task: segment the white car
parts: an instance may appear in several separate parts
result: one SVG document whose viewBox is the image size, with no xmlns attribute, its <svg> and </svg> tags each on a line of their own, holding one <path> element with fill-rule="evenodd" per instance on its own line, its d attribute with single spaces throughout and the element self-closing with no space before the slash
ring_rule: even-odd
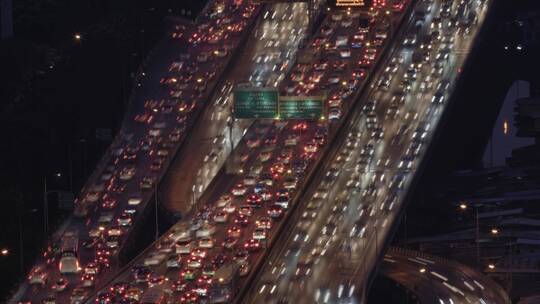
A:
<svg viewBox="0 0 540 304">
<path fill-rule="evenodd" d="M 285 140 L 285 146 L 293 146 L 297 145 L 299 140 L 299 136 L 295 135 L 289 135 Z"/>
<path fill-rule="evenodd" d="M 235 196 L 242 196 L 246 193 L 247 189 L 242 183 L 238 184 L 232 189 L 232 194 Z"/>
<path fill-rule="evenodd" d="M 130 166 L 122 169 L 120 173 L 120 179 L 124 181 L 126 181 L 130 180 L 134 177 L 136 170 L 136 168 L 132 166 Z"/>
<path fill-rule="evenodd" d="M 145 257 L 144 264 L 146 266 L 156 266 L 160 264 L 165 260 L 166 257 L 167 256 L 158 252 L 152 252 L 146 259 Z"/>
<path fill-rule="evenodd" d="M 221 196 L 220 197 L 216 203 L 216 205 L 218 208 L 222 208 L 226 206 L 232 201 L 232 197 L 230 195 L 226 194 L 225 194 Z"/>
<path fill-rule="evenodd" d="M 128 200 L 128 205 L 134 206 L 138 205 L 142 202 L 142 198 L 140 197 L 130 197 Z"/>
<path fill-rule="evenodd" d="M 214 246 L 214 242 L 212 238 L 206 237 L 205 238 L 201 238 L 198 243 L 198 247 L 203 248 L 213 248 Z"/>
<path fill-rule="evenodd" d="M 229 214 L 231 214 L 235 212 L 236 210 L 236 206 L 230 202 L 228 204 L 223 207 L 223 211 Z"/>
<path fill-rule="evenodd" d="M 257 180 L 256 176 L 255 176 L 251 174 L 247 174 L 249 175 L 246 175 L 243 181 L 244 185 L 255 185 L 255 184 Z"/>
<path fill-rule="evenodd" d="M 342 114 L 341 109 L 337 108 L 331 108 L 329 112 L 329 119 L 332 120 L 338 120 L 340 119 Z"/>
<path fill-rule="evenodd" d="M 223 223 L 227 222 L 228 218 L 228 213 L 224 211 L 221 211 L 214 215 L 214 221 L 217 223 Z"/>
<path fill-rule="evenodd" d="M 166 267 L 169 268 L 179 268 L 181 265 L 181 257 L 178 255 L 173 255 L 167 260 L 166 265 Z"/>
<path fill-rule="evenodd" d="M 196 235 L 197 238 L 202 238 L 207 237 L 214 234 L 216 230 L 215 226 L 211 224 L 207 223 L 197 230 Z"/>
<path fill-rule="evenodd" d="M 175 246 L 176 248 L 176 253 L 181 254 L 190 254 L 193 248 L 193 243 L 191 239 L 187 239 L 178 241 L 177 242 Z"/>
<path fill-rule="evenodd" d="M 266 239 L 266 229 L 261 227 L 258 227 L 260 228 L 256 228 L 253 232 L 253 236 L 252 234 L 253 239 L 259 240 L 263 240 Z"/>
</svg>

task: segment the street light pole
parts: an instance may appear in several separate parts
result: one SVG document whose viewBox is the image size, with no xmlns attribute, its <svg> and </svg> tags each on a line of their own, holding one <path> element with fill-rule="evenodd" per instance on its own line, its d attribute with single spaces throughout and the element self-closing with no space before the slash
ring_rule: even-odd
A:
<svg viewBox="0 0 540 304">
<path fill-rule="evenodd" d="M 48 234 L 48 218 L 49 220 L 48 213 L 48 196 L 47 183 L 47 179 L 48 178 L 44 177 L 44 184 L 43 203 L 43 210 L 44 222 L 43 226 L 44 238 L 46 241 Z"/>
<path fill-rule="evenodd" d="M 19 205 L 18 212 L 17 211 L 18 216 L 18 220 L 19 240 L 19 249 L 20 253 L 19 260 L 20 266 L 19 264 L 20 278 L 24 278 L 24 245 L 23 241 L 22 220 L 22 215 L 21 217 L 22 210 L 22 206 Z"/>
<path fill-rule="evenodd" d="M 159 233 L 158 210 L 158 194 L 157 181 L 154 181 L 155 193 L 155 201 L 154 199 L 155 205 L 155 239 L 156 241 L 159 237 Z"/>
<path fill-rule="evenodd" d="M 477 266 L 479 270 L 481 269 L 480 260 L 480 255 L 479 236 L 479 221 L 478 206 L 475 205 L 476 224 L 476 258 Z"/>
</svg>

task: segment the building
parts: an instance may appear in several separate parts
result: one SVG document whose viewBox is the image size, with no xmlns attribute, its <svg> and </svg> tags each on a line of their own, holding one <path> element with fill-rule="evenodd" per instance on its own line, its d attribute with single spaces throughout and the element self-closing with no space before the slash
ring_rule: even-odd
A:
<svg viewBox="0 0 540 304">
<path fill-rule="evenodd" d="M 9 38 L 13 36 L 13 25 L 12 4 L 12 0 L 0 0 L 0 39 L 5 39 Z"/>
</svg>

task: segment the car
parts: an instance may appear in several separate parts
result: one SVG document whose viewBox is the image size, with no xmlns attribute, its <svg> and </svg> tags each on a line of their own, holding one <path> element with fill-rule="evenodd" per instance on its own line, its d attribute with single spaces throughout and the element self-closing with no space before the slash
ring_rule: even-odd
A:
<svg viewBox="0 0 540 304">
<path fill-rule="evenodd" d="M 341 118 L 342 114 L 342 112 L 340 108 L 330 108 L 328 116 L 329 120 L 339 120 Z"/>
<path fill-rule="evenodd" d="M 31 285 L 41 285 L 43 286 L 47 284 L 47 281 L 48 277 L 47 272 L 43 271 L 43 270 L 40 266 L 36 266 L 31 270 L 29 275 L 28 276 L 28 280 Z"/>
<path fill-rule="evenodd" d="M 178 292 L 182 292 L 187 290 L 189 286 L 187 281 L 183 279 L 178 279 L 172 283 L 172 290 Z"/>
<path fill-rule="evenodd" d="M 107 247 L 112 249 L 114 248 L 118 248 L 120 240 L 121 239 L 117 236 L 108 236 L 106 239 L 106 245 Z"/>
<path fill-rule="evenodd" d="M 111 226 L 110 226 L 107 232 L 108 236 L 120 236 L 122 235 L 122 231 L 120 227 L 115 225 Z"/>
<path fill-rule="evenodd" d="M 155 183 L 155 178 L 150 176 L 146 176 L 140 181 L 139 185 L 141 190 L 149 190 L 153 188 Z"/>
<path fill-rule="evenodd" d="M 270 218 L 276 219 L 281 218 L 282 214 L 283 216 L 284 209 L 281 205 L 277 204 L 274 204 L 268 208 L 267 213 Z"/>
<path fill-rule="evenodd" d="M 73 304 L 79 304 L 83 303 L 83 302 L 87 296 L 88 292 L 83 288 L 77 287 L 78 288 L 74 288 L 70 296 L 70 303 Z"/>
<path fill-rule="evenodd" d="M 128 299 L 133 299 L 131 300 L 139 301 L 141 298 L 143 294 L 143 290 L 137 287 L 130 287 L 126 292 L 125 296 L 124 297 Z"/>
<path fill-rule="evenodd" d="M 239 240 L 239 238 L 238 237 L 228 236 L 227 237 L 226 236 L 222 245 L 224 248 L 229 249 L 230 249 L 235 247 Z"/>
<path fill-rule="evenodd" d="M 228 236 L 237 238 L 241 236 L 242 231 L 241 227 L 237 225 L 233 225 L 233 226 L 229 228 L 227 233 L 228 235 Z"/>
<path fill-rule="evenodd" d="M 431 102 L 436 104 L 440 104 L 444 102 L 445 98 L 445 94 L 441 92 L 437 91 L 432 97 Z"/>
<path fill-rule="evenodd" d="M 155 266 L 159 265 L 166 259 L 166 255 L 159 252 L 152 252 L 145 258 L 143 263 L 144 263 L 145 266 Z"/>
<path fill-rule="evenodd" d="M 66 289 L 68 285 L 68 281 L 67 280 L 63 278 L 60 278 L 53 284 L 52 289 L 57 292 L 62 292 Z"/>
<path fill-rule="evenodd" d="M 254 194 L 249 195 L 246 200 L 246 205 L 250 206 L 251 207 L 255 207 L 257 208 L 262 207 L 262 199 L 260 195 L 254 193 Z M 240 212 L 241 210 L 243 208 L 240 208 Z"/>
<path fill-rule="evenodd" d="M 195 234 L 197 238 L 201 238 L 209 236 L 214 234 L 216 230 L 216 227 L 212 224 L 210 222 L 206 222 L 198 228 Z"/>
<path fill-rule="evenodd" d="M 101 269 L 101 265 L 95 262 L 89 262 L 84 269 L 84 273 L 86 274 L 93 275 L 97 275 L 100 273 Z"/>
<path fill-rule="evenodd" d="M 180 255 L 178 254 L 172 254 L 167 260 L 166 264 L 167 268 L 178 268 L 182 267 L 182 259 Z"/>
<path fill-rule="evenodd" d="M 297 179 L 293 177 L 288 177 L 284 180 L 283 185 L 283 187 L 287 189 L 295 189 L 297 185 Z"/>
<path fill-rule="evenodd" d="M 285 140 L 285 146 L 296 146 L 298 144 L 300 137 L 298 135 L 292 134 L 288 136 L 287 137 Z"/>
<path fill-rule="evenodd" d="M 226 194 L 222 195 L 221 195 L 217 202 L 216 200 L 216 205 L 218 208 L 222 208 L 224 207 L 231 202 L 232 202 L 232 197 L 230 195 Z"/>
<path fill-rule="evenodd" d="M 246 141 L 247 146 L 252 149 L 258 147 L 260 145 L 261 141 L 260 139 L 256 138 L 251 138 Z"/>
<path fill-rule="evenodd" d="M 133 196 L 135 197 L 130 197 L 128 200 L 128 205 L 132 206 L 136 206 L 138 205 L 142 202 L 142 198 L 138 196 Z"/>
<path fill-rule="evenodd" d="M 243 183 L 244 185 L 248 185 L 250 186 L 255 185 L 257 180 L 256 181 L 256 176 L 252 174 L 247 174 L 244 178 Z"/>
<path fill-rule="evenodd" d="M 120 281 L 121 282 L 115 282 L 111 287 L 110 285 L 109 292 L 114 296 L 124 296 L 126 293 L 130 285 L 129 283 Z"/>
<path fill-rule="evenodd" d="M 124 212 L 118 217 L 117 221 L 118 225 L 123 227 L 130 226 L 132 223 L 132 215 L 128 213 Z"/>
<path fill-rule="evenodd" d="M 226 223 L 228 219 L 228 213 L 224 211 L 220 211 L 214 215 L 214 222 L 219 223 Z"/>
<path fill-rule="evenodd" d="M 409 46 L 414 46 L 416 44 L 417 40 L 417 34 L 413 32 L 412 33 L 408 33 L 405 37 L 404 41 L 404 45 Z"/>
<path fill-rule="evenodd" d="M 229 214 L 231 214 L 235 213 L 236 209 L 236 206 L 231 202 L 230 202 L 222 208 L 223 211 Z"/>
<path fill-rule="evenodd" d="M 187 238 L 179 240 L 178 240 L 175 245 L 175 247 L 176 253 L 181 254 L 190 254 L 193 248 L 193 242 L 191 238 Z"/>
<path fill-rule="evenodd" d="M 268 217 L 261 217 L 255 221 L 255 225 L 257 229 L 258 228 L 271 229 L 272 225 L 271 219 Z"/>
<path fill-rule="evenodd" d="M 205 249 L 201 248 L 197 248 L 191 252 L 191 256 L 192 256 L 204 259 L 208 255 L 208 251 Z"/>
<path fill-rule="evenodd" d="M 262 246 L 260 241 L 256 239 L 251 238 L 244 243 L 243 248 L 248 251 L 251 252 L 257 251 L 264 247 Z"/>
<path fill-rule="evenodd" d="M 289 205 L 290 199 L 288 195 L 280 195 L 276 197 L 275 205 L 278 205 L 285 209 L 287 209 Z"/>
<path fill-rule="evenodd" d="M 202 267 L 202 259 L 198 257 L 195 256 L 191 256 L 187 261 L 187 266 L 188 268 L 197 269 Z"/>
<path fill-rule="evenodd" d="M 200 239 L 199 239 L 198 243 L 198 247 L 201 248 L 213 248 L 214 246 L 214 240 L 210 237 L 205 237 Z"/>
<path fill-rule="evenodd" d="M 191 303 L 189 304 L 195 303 L 199 303 L 199 295 L 197 292 L 193 291 L 189 291 L 184 293 L 179 297 L 179 303 L 182 304 L 186 304 Z"/>
<path fill-rule="evenodd" d="M 136 167 L 134 166 L 126 166 L 128 167 L 124 167 L 120 172 L 120 180 L 124 181 L 128 181 L 132 179 L 134 176 L 136 172 Z"/>
<path fill-rule="evenodd" d="M 240 214 L 235 218 L 234 223 L 245 227 L 245 226 L 249 225 L 250 219 L 249 221 L 249 216 L 244 214 Z"/>
<path fill-rule="evenodd" d="M 195 272 L 191 269 L 186 269 L 180 272 L 180 277 L 184 279 L 190 281 L 195 279 Z"/>
<path fill-rule="evenodd" d="M 316 142 L 308 142 L 304 147 L 304 151 L 308 153 L 314 153 L 318 152 L 318 146 Z"/>
<path fill-rule="evenodd" d="M 95 276 L 88 274 L 84 274 L 81 278 L 81 286 L 86 287 L 93 287 L 95 283 Z"/>
<path fill-rule="evenodd" d="M 238 183 L 231 191 L 234 196 L 242 196 L 246 193 L 247 189 L 244 185 L 243 183 Z"/>
<path fill-rule="evenodd" d="M 266 239 L 267 234 L 267 230 L 266 229 L 261 227 L 258 227 L 254 229 L 252 236 L 253 239 L 258 240 L 262 240 Z"/>
</svg>

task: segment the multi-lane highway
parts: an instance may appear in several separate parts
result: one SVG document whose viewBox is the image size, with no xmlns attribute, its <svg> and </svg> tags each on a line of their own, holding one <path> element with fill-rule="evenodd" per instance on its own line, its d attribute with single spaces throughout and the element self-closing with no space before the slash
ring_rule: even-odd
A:
<svg viewBox="0 0 540 304">
<path fill-rule="evenodd" d="M 489 2 L 479 1 L 445 1 L 419 1 L 404 32 L 384 67 L 380 69 L 371 91 L 363 100 L 362 108 L 334 157 L 320 176 L 320 182 L 313 184 L 295 218 L 295 224 L 274 249 L 244 302 L 250 303 L 311 303 L 360 302 L 364 298 L 367 281 L 381 253 L 393 222 L 399 215 L 403 198 L 423 156 L 447 104 L 459 72 L 465 61 L 485 16 Z M 462 10 L 472 12 L 470 22 L 459 21 Z"/>
<path fill-rule="evenodd" d="M 493 281 L 483 274 L 458 263 L 449 261 L 419 252 L 397 248 L 390 248 L 384 257 L 381 265 L 380 274 L 397 282 L 415 294 L 421 303 L 438 303 L 442 304 L 461 303 L 496 303 L 507 304 L 511 303 L 507 294 Z"/>
<path fill-rule="evenodd" d="M 170 303 L 203 299 L 215 302 L 228 301 L 242 289 L 253 268 L 257 267 L 264 257 L 265 247 L 271 246 L 279 227 L 285 220 L 289 210 L 296 204 L 299 191 L 310 177 L 316 164 L 321 161 L 321 152 L 335 133 L 359 92 L 386 42 L 392 23 L 402 17 L 399 13 L 395 15 L 338 12 L 327 15 L 316 35 L 308 44 L 310 51 L 317 54 L 312 62 L 298 63 L 280 87 L 284 94 L 319 95 L 323 90 L 327 92 L 330 108 L 328 116 L 317 122 L 295 121 L 257 121 L 251 126 L 231 157 L 237 161 L 234 174 L 223 173 L 215 178 L 215 186 L 210 191 L 198 212 L 180 222 L 136 259 L 109 285 L 113 290 L 103 289 L 97 296 L 98 300 L 129 298 L 133 296 L 114 290 L 115 286 L 127 286 L 133 279 L 139 284 L 131 284 L 134 293 L 141 294 L 156 292 L 167 295 Z M 350 30 L 355 33 L 348 37 Z"/>
<path fill-rule="evenodd" d="M 307 36 L 307 8 L 303 3 L 267 5 L 263 8 L 240 1 L 213 1 L 195 25 L 176 25 L 156 64 L 141 74 L 140 88 L 122 129 L 78 199 L 74 217 L 58 232 L 16 297 L 25 301 L 53 303 L 153 303 L 157 300 L 170 303 L 229 302 L 234 299 L 255 303 L 359 302 L 369 275 L 377 262 L 408 187 L 451 95 L 453 86 L 482 22 L 490 1 L 470 0 L 420 0 L 410 11 L 408 1 L 396 1 L 389 9 L 329 11 L 312 38 Z M 232 121 L 231 114 L 231 89 L 244 81 L 256 86 L 278 87 L 282 95 L 324 96 L 329 109 L 319 121 Z M 180 150 L 166 182 L 168 208 L 184 213 L 184 218 L 123 269 L 119 269 L 118 254 L 175 154 Z M 235 68 L 222 75 L 241 43 L 245 45 Z M 302 59 L 296 63 L 296 49 L 303 44 Z M 230 170 L 219 170 L 229 158 Z M 232 125 L 232 139 L 226 126 Z"/>
<path fill-rule="evenodd" d="M 232 1 L 220 1 L 209 5 L 196 25 L 177 24 L 172 27 L 168 36 L 156 50 L 152 63 L 139 76 L 135 95 L 120 132 L 84 187 L 76 201 L 74 214 L 51 239 L 50 244 L 29 274 L 27 282 L 21 286 L 13 300 L 30 301 L 37 303 L 67 303 L 80 301 L 96 287 L 105 282 L 118 268 L 118 253 L 149 201 L 156 185 L 163 175 L 173 155 L 185 139 L 189 129 L 206 104 L 207 99 L 245 34 L 249 31 L 259 11 L 258 7 L 250 4 L 236 4 Z"/>
<path fill-rule="evenodd" d="M 241 139 L 245 131 L 251 124 L 253 120 L 237 120 L 233 122 L 231 115 L 233 86 L 239 83 L 250 83 L 254 86 L 276 87 L 285 78 L 285 74 L 292 67 L 299 44 L 307 35 L 308 17 L 305 13 L 307 9 L 307 3 L 296 3 L 292 4 L 278 3 L 268 6 L 261 14 L 261 18 L 251 34 L 243 52 L 239 56 L 239 63 L 232 70 L 226 78 L 224 84 L 205 111 L 177 158 L 162 188 L 165 207 L 170 211 L 184 213 L 188 212 L 198 199 L 223 165 L 231 151 L 231 147 L 235 147 Z"/>
</svg>

